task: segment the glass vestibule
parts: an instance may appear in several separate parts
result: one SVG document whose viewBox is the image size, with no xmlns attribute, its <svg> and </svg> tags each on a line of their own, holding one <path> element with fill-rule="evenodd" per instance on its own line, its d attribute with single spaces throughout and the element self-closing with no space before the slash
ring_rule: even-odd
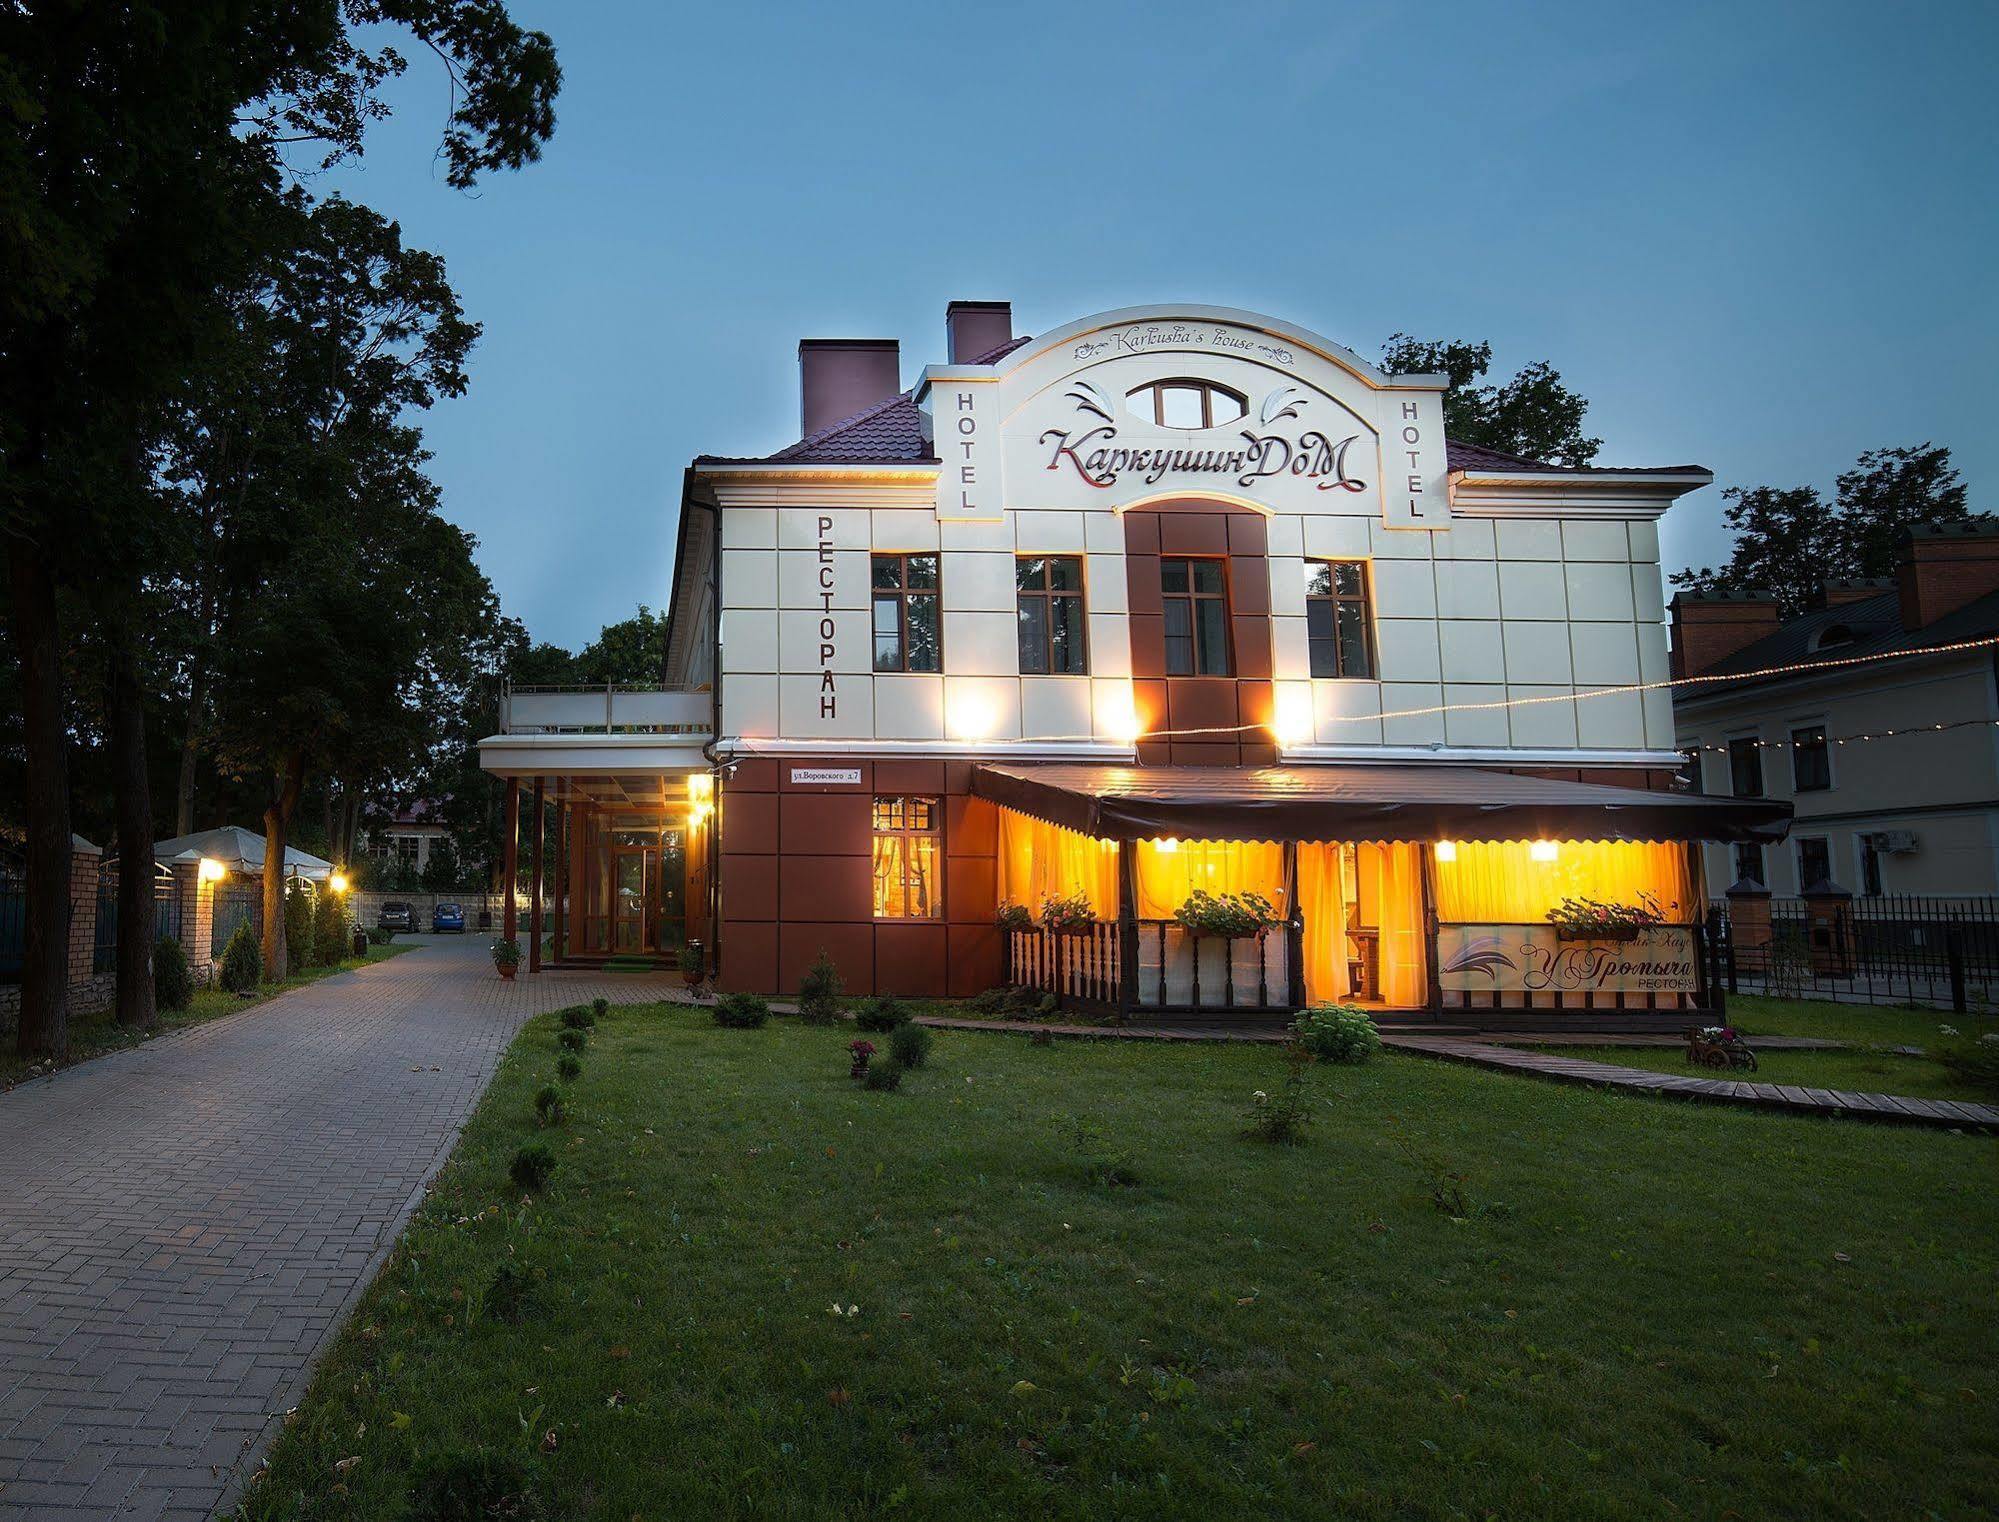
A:
<svg viewBox="0 0 1999 1522">
<path fill-rule="evenodd" d="M 576 843 L 578 877 L 570 888 L 570 918 L 567 931 L 572 951 L 586 955 L 648 955 L 674 952 L 686 938 L 687 899 L 685 834 L 679 825 L 626 816 L 585 815 L 580 819 Z"/>
</svg>

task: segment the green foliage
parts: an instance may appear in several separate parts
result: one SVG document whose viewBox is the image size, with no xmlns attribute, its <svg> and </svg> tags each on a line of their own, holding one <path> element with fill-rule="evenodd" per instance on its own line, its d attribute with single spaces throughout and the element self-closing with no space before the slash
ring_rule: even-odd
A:
<svg viewBox="0 0 1999 1522">
<path fill-rule="evenodd" d="M 607 999 L 601 995 L 591 1001 L 590 1009 L 594 1018 L 592 1023 L 605 1017 L 610 1007 Z"/>
<path fill-rule="evenodd" d="M 560 1126 L 568 1117 L 568 1109 L 562 1092 L 556 1085 L 548 1084 L 539 1089 L 534 1096 L 534 1104 L 539 1122 L 543 1127 Z"/>
<path fill-rule="evenodd" d="M 491 956 L 497 968 L 517 967 L 522 959 L 522 950 L 517 939 L 501 939 L 494 942 L 491 948 Z"/>
<path fill-rule="evenodd" d="M 423 1459 L 413 1477 L 410 1512 L 414 1522 L 493 1522 L 493 1518 L 524 1522 L 540 1513 L 533 1499 L 533 1470 L 527 1462 L 483 1448 L 455 1449 Z"/>
<path fill-rule="evenodd" d="M 1043 898 L 1039 917 L 1042 927 L 1050 931 L 1077 930 L 1087 928 L 1096 922 L 1095 913 L 1087 894 L 1080 892 L 1065 896 L 1053 895 Z"/>
<path fill-rule="evenodd" d="M 1777 598 L 1781 617 L 1789 619 L 1817 605 L 1827 581 L 1890 576 L 1897 567 L 1907 531 L 1919 525 L 1964 522 L 1972 518 L 1967 491 L 1945 448 L 1926 442 L 1918 446 L 1869 450 L 1837 478 L 1836 497 L 1829 503 L 1814 486 L 1729 488 L 1723 492 L 1724 518 L 1734 540 L 1730 560 L 1721 566 L 1678 571 L 1671 577 L 1674 586 L 1705 594 L 1769 593 Z"/>
<path fill-rule="evenodd" d="M 1370 1015 L 1359 1006 L 1331 1004 L 1316 1006 L 1300 1014 L 1293 1022 L 1292 1031 L 1296 1043 L 1319 1061 L 1351 1065 L 1364 1063 L 1381 1049 L 1381 1038 Z"/>
<path fill-rule="evenodd" d="M 313 930 L 313 900 L 300 881 L 294 878 L 288 885 L 284 897 L 284 927 L 286 959 L 291 970 L 298 970 L 311 966 L 315 960 L 316 945 Z"/>
<path fill-rule="evenodd" d="M 1198 935 L 1226 938 L 1246 938 L 1262 933 L 1281 923 L 1282 919 L 1268 899 L 1257 892 L 1212 894 L 1202 889 L 1195 889 L 1175 913 L 1175 918 L 1189 930 Z"/>
<path fill-rule="evenodd" d="M 872 995 L 862 999 L 855 1006 L 855 1023 L 859 1029 L 875 1033 L 891 1031 L 911 1020 L 912 1012 L 906 1004 L 891 995 Z"/>
<path fill-rule="evenodd" d="M 1034 927 L 1034 916 L 1025 904 L 1007 903 L 999 907 L 996 917 L 996 925 L 1005 932 L 1025 931 Z"/>
<path fill-rule="evenodd" d="M 163 1012 L 181 1011 L 187 1008 L 193 999 L 195 988 L 193 976 L 180 942 L 176 938 L 163 936 L 156 943 L 153 960 L 153 980 L 156 1005 Z"/>
<path fill-rule="evenodd" d="M 257 938 L 246 918 L 233 932 L 226 946 L 219 980 L 223 988 L 234 993 L 248 993 L 256 987 L 262 977 L 262 957 Z"/>
<path fill-rule="evenodd" d="M 801 981 L 798 997 L 798 1008 L 801 1018 L 811 1024 L 829 1024 L 838 1018 L 843 982 L 826 951 L 822 947 Z"/>
<path fill-rule="evenodd" d="M 453 838 L 447 835 L 433 840 L 426 860 L 420 872 L 420 882 L 423 889 L 435 893 L 445 893 L 461 888 L 466 878 Z"/>
<path fill-rule="evenodd" d="M 481 1306 L 486 1318 L 505 1324 L 517 1325 L 538 1313 L 546 1301 L 545 1287 L 542 1277 L 522 1268 L 514 1258 L 506 1258 L 497 1265 L 481 1299 Z"/>
<path fill-rule="evenodd" d="M 1094 1184 L 1106 1187 L 1127 1187 L 1138 1183 L 1138 1174 L 1133 1153 L 1128 1143 L 1101 1120 L 1093 1116 L 1072 1116 L 1064 1117 L 1059 1127 L 1088 1178 Z"/>
<path fill-rule="evenodd" d="M 679 949 L 676 958 L 678 970 L 684 975 L 699 977 L 705 972 L 705 954 L 702 949 L 690 943 L 683 943 Z"/>
<path fill-rule="evenodd" d="M 1311 1118 L 1305 1091 L 1305 1072 L 1312 1055 L 1296 1041 L 1286 1046 L 1286 1073 L 1275 1094 L 1260 1089 L 1253 1093 L 1247 1117 L 1246 1135 L 1254 1139 L 1275 1144 L 1291 1144 L 1304 1140 L 1303 1133 Z"/>
<path fill-rule="evenodd" d="M 1453 442 L 1477 445 L 1534 460 L 1573 467 L 1588 466 L 1597 455 L 1602 440 L 1584 435 L 1580 429 L 1589 403 L 1564 385 L 1560 374 L 1544 361 L 1527 365 L 1503 386 L 1483 382 L 1492 358 L 1489 342 L 1426 341 L 1397 332 L 1383 348 L 1382 369 L 1391 374 L 1446 374 L 1450 383 L 1443 406 L 1445 434 Z"/>
<path fill-rule="evenodd" d="M 590 1033 L 585 1029 L 577 1027 L 564 1027 L 557 1032 L 557 1040 L 562 1047 L 573 1053 L 579 1053 L 588 1047 Z"/>
<path fill-rule="evenodd" d="M 378 925 L 368 928 L 367 933 L 371 944 L 376 946 L 392 944 L 395 932 L 392 927 Z"/>
<path fill-rule="evenodd" d="M 925 1064 L 933 1044 L 933 1034 L 926 1028 L 912 1022 L 895 1025 L 891 1030 L 889 1038 L 889 1054 L 894 1064 L 906 1068 L 916 1068 Z"/>
<path fill-rule="evenodd" d="M 867 1068 L 863 1078 L 864 1087 L 870 1090 L 890 1092 L 900 1089 L 904 1071 L 902 1066 L 894 1062 L 871 1063 Z"/>
<path fill-rule="evenodd" d="M 350 953 L 350 938 L 344 898 L 323 886 L 315 896 L 313 908 L 313 960 L 320 965 L 331 966 L 345 959 Z"/>
<path fill-rule="evenodd" d="M 529 1192 L 538 1191 L 546 1185 L 557 1165 L 555 1153 L 544 1143 L 536 1142 L 520 1146 L 513 1156 L 509 1169 L 509 1176 L 516 1187 Z"/>
<path fill-rule="evenodd" d="M 1952 1075 L 1961 1082 L 1994 1098 L 1999 1098 L 1999 1033 L 1989 1033 L 1976 1040 L 1954 1040 L 1938 1046 L 1934 1052 L 1935 1059 Z"/>
<path fill-rule="evenodd" d="M 559 1021 L 561 1026 L 568 1029 L 586 1029 L 594 1027 L 597 1022 L 596 1013 L 588 1006 L 576 1005 L 562 1009 L 559 1014 Z"/>
<path fill-rule="evenodd" d="M 713 1007 L 712 1014 L 715 1025 L 735 1029 L 749 1029 L 764 1026 L 770 1014 L 768 1002 L 760 996 L 747 993 L 728 993 L 720 996 Z"/>
<path fill-rule="evenodd" d="M 573 1081 L 579 1077 L 582 1071 L 582 1066 L 577 1056 L 569 1052 L 565 1052 L 558 1058 L 557 1069 L 559 1077 L 566 1081 Z"/>
</svg>

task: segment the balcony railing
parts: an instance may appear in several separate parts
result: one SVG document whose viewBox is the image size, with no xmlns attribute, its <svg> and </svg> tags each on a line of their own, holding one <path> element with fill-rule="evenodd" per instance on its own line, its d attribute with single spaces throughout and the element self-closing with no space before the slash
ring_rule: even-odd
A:
<svg viewBox="0 0 1999 1522">
<path fill-rule="evenodd" d="M 678 735 L 704 739 L 712 733 L 712 694 L 705 690 L 670 690 L 621 684 L 584 687 L 505 686 L 500 697 L 500 731 L 506 734 L 645 734 Z"/>
<path fill-rule="evenodd" d="M 1227 940 L 1195 937 L 1175 920 L 1144 919 L 1122 927 L 1115 921 L 1098 921 L 1064 934 L 1036 928 L 1007 933 L 1008 981 L 1054 994 L 1064 1007 L 1120 1015 L 1267 1015 L 1295 1009 L 1302 998 L 1293 976 L 1302 955 L 1299 926 L 1287 923 L 1260 937 Z"/>
</svg>

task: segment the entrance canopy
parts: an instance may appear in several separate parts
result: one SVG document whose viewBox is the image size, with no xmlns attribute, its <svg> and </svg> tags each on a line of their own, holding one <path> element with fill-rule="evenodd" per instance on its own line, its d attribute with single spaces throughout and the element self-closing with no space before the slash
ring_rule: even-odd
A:
<svg viewBox="0 0 1999 1522">
<path fill-rule="evenodd" d="M 1558 781 L 1458 765 L 1360 765 L 1242 768 L 1052 764 L 974 767 L 971 791 L 998 804 L 1094 838 L 1122 840 L 1169 838 L 1213 840 L 1487 840 L 1776 841 L 1788 829 L 1792 806 L 1771 800 L 1723 798 Z"/>
</svg>

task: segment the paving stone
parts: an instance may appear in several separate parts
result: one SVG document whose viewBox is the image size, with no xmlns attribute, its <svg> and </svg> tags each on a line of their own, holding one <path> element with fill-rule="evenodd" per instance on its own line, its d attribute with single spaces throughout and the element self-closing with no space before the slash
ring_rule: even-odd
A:
<svg viewBox="0 0 1999 1522">
<path fill-rule="evenodd" d="M 71 1521 L 208 1517 L 254 1468 L 281 1412 L 302 1396 L 311 1365 L 395 1237 L 422 1184 L 437 1172 L 518 1026 L 533 1014 L 601 995 L 621 1003 L 681 995 L 678 977 L 553 971 L 504 983 L 493 974 L 482 939 L 436 941 L 387 962 L 325 979 L 234 1015 L 74 1067 L 0 1095 L 0 1459 L 0 1515 Z"/>
</svg>

